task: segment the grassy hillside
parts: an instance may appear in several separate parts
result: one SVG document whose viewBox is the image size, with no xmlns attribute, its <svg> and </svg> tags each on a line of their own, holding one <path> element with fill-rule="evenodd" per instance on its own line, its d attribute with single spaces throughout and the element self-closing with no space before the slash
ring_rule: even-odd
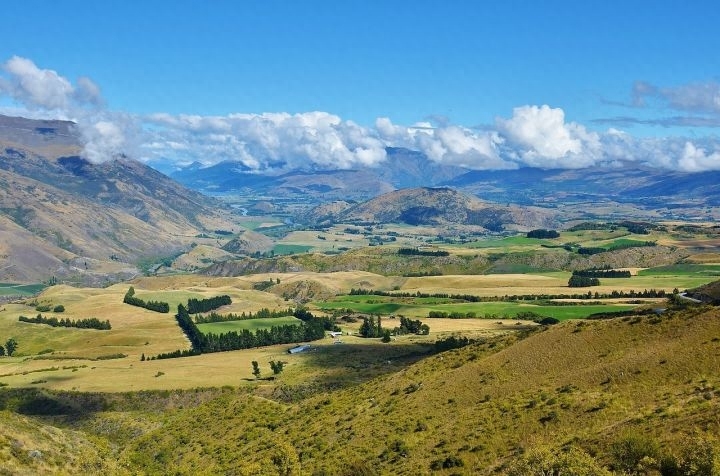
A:
<svg viewBox="0 0 720 476">
<path fill-rule="evenodd" d="M 704 307 L 652 316 L 598 321 L 567 322 L 523 335 L 512 334 L 486 339 L 477 344 L 428 357 L 406 367 L 388 360 L 386 373 L 364 383 L 329 392 L 336 377 L 355 372 L 347 360 L 323 379 L 303 380 L 296 377 L 233 390 L 225 390 L 96 396 L 105 402 L 83 418 L 58 405 L 51 419 L 42 416 L 45 425 L 60 425 L 58 432 L 81 431 L 83 440 L 94 442 L 90 449 L 112 444 L 117 445 L 106 457 L 119 460 L 123 468 L 148 474 L 384 474 L 486 474 L 510 471 L 511 467 L 534 458 L 558 458 L 567 450 L 577 463 L 581 457 L 594 467 L 617 472 L 643 464 L 651 471 L 633 474 L 659 474 L 660 468 L 688 468 L 692 449 L 720 462 L 720 448 L 712 435 L 720 432 L 720 309 Z M 329 365 L 326 354 L 311 353 L 301 356 L 306 367 Z M 30 468 L 35 464 L 10 455 L 12 464 Z M 45 392 L 46 399 L 61 402 L 69 397 Z M 7 405 L 14 414 L 23 413 L 19 405 Z M 599 470 L 585 474 L 605 474 Z M 681 472 L 673 474 L 712 474 Z"/>
<path fill-rule="evenodd" d="M 206 451 L 221 457 L 212 460 L 222 472 L 255 464 L 276 475 L 279 467 L 319 474 L 341 474 L 352 469 L 366 468 L 380 473 L 421 474 L 429 472 L 439 461 L 463 464 L 446 473 L 476 474 L 498 469 L 524 451 L 543 445 L 559 448 L 573 444 L 595 455 L 601 465 L 619 464 L 612 457 L 612 443 L 636 434 L 671 454 L 684 437 L 698 432 L 718 430 L 720 379 L 714 371 L 720 363 L 720 313 L 714 309 L 695 314 L 679 314 L 641 320 L 620 320 L 560 325 L 521 340 L 508 337 L 429 358 L 409 368 L 346 391 L 320 395 L 294 406 L 262 402 L 250 397 L 230 398 L 200 407 L 136 443 L 129 457 L 155 471 L 163 471 L 156 455 L 172 454 L 181 471 L 192 472 L 202 467 Z M 236 428 L 223 445 L 213 436 L 215 429 Z M 170 453 L 179 437 L 191 434 L 181 453 Z M 242 453 L 242 464 L 234 457 Z"/>
</svg>

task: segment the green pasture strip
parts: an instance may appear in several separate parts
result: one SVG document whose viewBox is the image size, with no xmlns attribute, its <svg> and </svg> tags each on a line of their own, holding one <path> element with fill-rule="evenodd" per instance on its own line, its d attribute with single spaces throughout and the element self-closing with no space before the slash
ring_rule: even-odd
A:
<svg viewBox="0 0 720 476">
<path fill-rule="evenodd" d="M 252 332 L 258 329 L 269 328 L 276 326 L 289 325 L 287 324 L 298 325 L 303 321 L 291 316 L 284 316 L 286 317 L 248 319 L 233 321 L 209 323 L 197 324 L 198 329 L 205 334 L 211 333 L 220 334 L 234 331 L 238 332 L 244 330 L 248 330 Z"/>
<path fill-rule="evenodd" d="M 630 234 L 625 228 L 619 228 L 613 231 L 609 229 L 597 230 L 589 230 L 567 231 L 561 232 L 561 240 L 581 242 L 583 241 L 596 240 L 607 240 L 617 238 L 624 236 L 629 236 Z"/>
<path fill-rule="evenodd" d="M 710 264 L 689 264 L 677 264 L 646 269 L 638 272 L 638 276 L 695 276 L 716 277 L 720 277 L 720 265 Z"/>
<path fill-rule="evenodd" d="M 0 295 L 17 295 L 28 296 L 36 294 L 47 287 L 43 284 L 27 284 L 5 283 L 0 283 Z"/>
<path fill-rule="evenodd" d="M 203 294 L 180 290 L 176 291 L 150 291 L 136 290 L 135 298 L 136 297 L 146 302 L 151 301 L 167 302 L 169 305 L 170 313 L 174 315 L 177 311 L 177 307 L 180 303 L 187 308 L 187 303 L 190 298 L 203 299 L 207 297 Z"/>
<path fill-rule="evenodd" d="M 558 242 L 550 240 L 528 238 L 525 236 L 514 236 L 501 239 L 480 240 L 462 245 L 462 247 L 471 248 L 496 248 L 515 247 L 520 246 L 536 248 L 543 244 L 547 244 L 552 245 Z"/>
<path fill-rule="evenodd" d="M 485 317 L 491 318 L 514 317 L 521 313 L 532 312 L 544 316 L 554 317 L 560 320 L 584 318 L 594 313 L 622 311 L 633 309 L 634 305 L 603 304 L 554 306 L 512 302 L 453 303 L 440 304 L 414 303 L 396 301 L 373 302 L 338 299 L 331 301 L 312 303 L 319 308 L 328 310 L 339 309 L 349 309 L 357 313 L 388 315 L 393 314 L 399 314 L 411 317 L 427 317 L 431 311 L 445 312 L 450 313 L 454 312 L 466 314 L 473 311 L 478 318 Z"/>
<path fill-rule="evenodd" d="M 648 241 L 652 241 L 651 239 L 643 240 L 632 239 L 624 238 L 619 238 L 621 239 L 616 239 L 608 243 L 601 244 L 600 246 L 606 249 L 611 250 L 620 247 L 638 247 L 647 246 L 645 243 Z"/>
<path fill-rule="evenodd" d="M 558 277 L 556 272 L 551 270 L 539 268 L 524 264 L 506 263 L 502 264 L 493 264 L 488 270 L 483 273 L 488 275 L 493 274 L 531 274 Z M 567 272 L 564 274 L 570 276 Z"/>
<path fill-rule="evenodd" d="M 280 243 L 273 246 L 272 252 L 276 255 L 284 255 L 299 254 L 304 253 L 312 249 L 312 246 L 304 245 L 290 244 L 286 244 Z"/>
<path fill-rule="evenodd" d="M 263 223 L 267 223 L 270 221 L 243 221 L 239 223 L 242 227 L 243 227 L 249 230 L 253 231 L 260 227 Z"/>
</svg>

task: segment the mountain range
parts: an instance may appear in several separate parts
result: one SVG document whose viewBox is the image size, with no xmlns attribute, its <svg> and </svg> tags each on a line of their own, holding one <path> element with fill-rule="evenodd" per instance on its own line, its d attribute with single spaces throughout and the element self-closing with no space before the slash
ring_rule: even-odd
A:
<svg viewBox="0 0 720 476">
<path fill-rule="evenodd" d="M 218 195 L 239 193 L 248 197 L 271 197 L 320 203 L 339 200 L 360 202 L 373 198 L 393 190 L 415 187 L 449 187 L 490 202 L 520 205 L 534 205 L 552 208 L 564 207 L 564 212 L 592 218 L 592 204 L 617 205 L 624 213 L 670 219 L 681 218 L 718 218 L 708 215 L 707 207 L 720 205 L 720 171 L 707 171 L 694 173 L 654 168 L 627 161 L 608 166 L 574 169 L 546 169 L 526 167 L 508 170 L 471 170 L 463 167 L 443 165 L 433 161 L 420 152 L 399 148 L 387 148 L 387 159 L 377 166 L 350 170 L 299 170 L 258 173 L 235 161 L 226 161 L 205 167 L 198 163 L 167 172 L 172 178 L 193 189 Z"/>
<path fill-rule="evenodd" d="M 265 214 L 269 212 L 286 217 L 286 221 L 315 225 L 334 223 L 392 222 L 429 226 L 472 225 L 490 231 L 560 228 L 568 221 L 593 218 L 720 219 L 720 172 L 687 173 L 620 164 L 616 167 L 570 170 L 527 168 L 512 170 L 484 171 L 440 164 L 418 152 L 400 148 L 387 148 L 387 160 L 378 166 L 354 170 L 291 170 L 260 174 L 233 160 L 209 166 L 193 165 L 163 174 L 150 166 L 122 155 L 95 164 L 82 157 L 82 138 L 72 122 L 0 116 L 0 281 L 35 282 L 52 279 L 98 285 L 136 275 L 143 260 L 157 263 L 188 250 L 193 245 L 224 246 L 228 231 L 233 235 L 242 230 L 226 202 L 212 197 L 242 197 L 243 213 Z M 272 243 L 254 244 L 257 240 L 243 236 L 244 242 L 227 245 L 240 249 L 269 249 Z M 212 236 L 219 229 L 224 234 Z"/>
<path fill-rule="evenodd" d="M 402 223 L 410 225 L 446 226 L 457 225 L 464 225 L 484 228 L 489 231 L 496 232 L 511 229 L 546 228 L 556 228 L 560 223 L 558 213 L 551 209 L 536 207 L 499 204 L 481 200 L 474 196 L 446 187 L 416 187 L 401 189 L 386 193 L 361 203 L 335 202 L 321 205 L 309 211 L 304 218 L 306 222 L 318 225 L 334 223 Z"/>
<path fill-rule="evenodd" d="M 204 230 L 232 226 L 222 215 L 223 204 L 201 193 L 190 190 L 142 163 L 123 157 L 116 157 L 101 163 L 91 163 L 80 156 L 82 145 L 72 123 L 65 121 L 38 121 L 0 116 L 0 281 L 21 282 L 35 282 L 52 277 L 73 282 L 100 284 L 108 279 L 123 279 L 138 273 L 136 265 L 143 258 L 157 258 L 178 253 L 187 247 L 191 238 Z"/>
</svg>

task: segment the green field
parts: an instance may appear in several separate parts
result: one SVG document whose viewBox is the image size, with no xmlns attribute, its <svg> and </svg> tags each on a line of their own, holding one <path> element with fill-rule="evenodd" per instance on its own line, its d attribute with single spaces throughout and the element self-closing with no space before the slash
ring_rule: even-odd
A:
<svg viewBox="0 0 720 476">
<path fill-rule="evenodd" d="M 220 334 L 229 332 L 247 330 L 254 331 L 258 329 L 270 328 L 274 326 L 290 325 L 298 325 L 301 321 L 295 317 L 289 316 L 275 318 L 261 318 L 222 322 L 198 324 L 197 326 L 200 331 L 205 334 L 209 333 Z"/>
<path fill-rule="evenodd" d="M 720 276 L 720 265 L 706 264 L 673 264 L 675 265 L 664 266 L 646 269 L 638 272 L 638 276 L 664 276 L 669 275 L 676 276 L 707 277 Z"/>
<path fill-rule="evenodd" d="M 479 318 L 513 318 L 519 314 L 531 312 L 543 316 L 553 317 L 560 320 L 584 318 L 594 313 L 623 311 L 633 309 L 635 305 L 610 303 L 606 304 L 584 304 L 559 306 L 544 304 L 534 304 L 500 301 L 475 303 L 457 302 L 453 303 L 451 299 L 421 298 L 396 298 L 384 296 L 339 296 L 332 300 L 313 303 L 316 307 L 327 310 L 342 309 L 348 309 L 360 313 L 385 315 L 396 314 L 413 317 L 427 317 L 430 311 L 468 313 L 472 312 Z"/>
<path fill-rule="evenodd" d="M 0 295 L 13 295 L 30 296 L 38 293 L 43 290 L 46 286 L 43 284 L 24 284 L 4 283 L 0 283 Z"/>
<path fill-rule="evenodd" d="M 602 248 L 609 250 L 626 247 L 637 247 L 648 246 L 644 243 L 649 240 L 642 241 L 633 239 L 623 238 L 619 238 L 621 239 L 616 239 L 608 243 L 601 245 Z"/>
<path fill-rule="evenodd" d="M 304 253 L 312 249 L 312 246 L 305 245 L 285 244 L 277 244 L 273 247 L 272 252 L 276 255 L 288 255 L 295 254 Z"/>
<path fill-rule="evenodd" d="M 501 248 L 522 246 L 529 247 L 538 247 L 543 244 L 555 244 L 555 242 L 548 240 L 529 238 L 523 235 L 519 236 L 516 236 L 499 239 L 479 240 L 462 246 L 464 247 L 471 248 Z"/>
</svg>

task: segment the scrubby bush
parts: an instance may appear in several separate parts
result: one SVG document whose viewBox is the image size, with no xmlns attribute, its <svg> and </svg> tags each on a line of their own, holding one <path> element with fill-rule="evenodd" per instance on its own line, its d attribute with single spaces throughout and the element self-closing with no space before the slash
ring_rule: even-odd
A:
<svg viewBox="0 0 720 476">
<path fill-rule="evenodd" d="M 524 454 L 511 463 L 505 474 L 509 476 L 544 476 L 548 475 L 559 476 L 612 476 L 610 472 L 604 468 L 591 456 L 581 449 L 573 447 L 566 451 L 549 448 L 534 448 Z"/>
</svg>

